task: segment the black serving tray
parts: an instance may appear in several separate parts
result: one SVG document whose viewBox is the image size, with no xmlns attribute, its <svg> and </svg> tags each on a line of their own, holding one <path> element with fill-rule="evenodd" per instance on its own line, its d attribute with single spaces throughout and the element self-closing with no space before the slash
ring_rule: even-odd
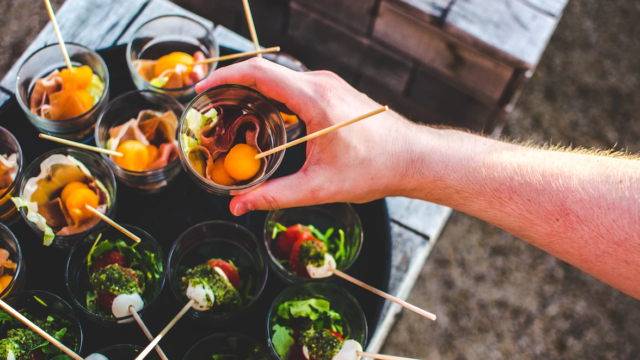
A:
<svg viewBox="0 0 640 360">
<path fill-rule="evenodd" d="M 116 222 L 138 226 L 151 234 L 162 246 L 166 262 L 170 248 L 180 234 L 193 225 L 210 220 L 224 220 L 234 222 L 248 228 L 262 242 L 263 226 L 267 213 L 260 210 L 240 217 L 233 216 L 229 210 L 230 197 L 220 197 L 209 194 L 197 186 L 182 172 L 167 190 L 157 194 L 147 195 L 139 194 L 118 182 Z M 266 328 L 267 314 L 273 300 L 287 286 L 272 273 L 260 298 L 242 319 L 221 325 L 212 325 L 196 322 L 185 315 L 160 343 L 168 357 L 176 360 L 181 359 L 191 346 L 203 338 L 214 333 L 232 331 L 246 334 L 265 346 L 267 341 Z M 362 221 L 364 236 L 364 243 L 360 255 L 348 273 L 373 286 L 386 291 L 388 287 L 391 263 L 391 243 L 389 218 L 385 201 L 380 200 L 354 206 Z M 42 246 L 42 238 L 35 235 L 23 220 L 19 220 L 9 227 L 20 242 L 27 268 L 26 290 L 36 289 L 52 292 L 72 304 L 64 280 L 65 265 L 69 251 Z M 47 151 L 60 147 L 59 144 L 38 138 L 38 130 L 30 124 L 14 97 L 0 109 L 0 124 L 16 136 L 22 147 L 25 165 Z M 135 323 L 108 328 L 98 325 L 87 318 L 80 310 L 75 309 L 82 323 L 84 338 L 82 352 L 84 356 L 108 346 L 118 344 L 136 344 L 144 346 L 149 342 Z M 126 65 L 124 45 L 99 51 L 109 68 L 112 99 L 135 88 Z M 158 334 L 161 330 L 180 309 L 165 283 L 161 296 L 145 315 L 144 320 L 153 334 Z M 364 310 L 368 325 L 370 339 L 378 324 L 384 300 L 377 296 L 340 279 L 331 279 L 354 295 Z M 287 150 L 284 160 L 274 177 L 284 176 L 296 172 L 304 164 L 306 146 L 302 144 Z"/>
</svg>

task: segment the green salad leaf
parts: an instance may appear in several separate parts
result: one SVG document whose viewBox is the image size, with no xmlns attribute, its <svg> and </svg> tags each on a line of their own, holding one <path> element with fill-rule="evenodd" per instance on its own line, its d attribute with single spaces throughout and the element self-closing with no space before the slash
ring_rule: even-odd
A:
<svg viewBox="0 0 640 360">
<path fill-rule="evenodd" d="M 275 324 L 272 329 L 274 333 L 272 337 L 272 342 L 275 349 L 278 354 L 282 360 L 288 360 L 290 353 L 290 346 L 294 345 L 295 341 L 292 336 L 293 330 L 287 327 Z"/>
<path fill-rule="evenodd" d="M 330 319 L 340 320 L 340 315 L 332 310 L 330 310 L 330 304 L 328 300 L 312 298 L 312 299 L 289 301 L 280 305 L 278 309 L 278 315 L 284 319 L 299 318 L 307 318 L 313 321 L 319 319 L 321 315 L 326 314 Z"/>
</svg>

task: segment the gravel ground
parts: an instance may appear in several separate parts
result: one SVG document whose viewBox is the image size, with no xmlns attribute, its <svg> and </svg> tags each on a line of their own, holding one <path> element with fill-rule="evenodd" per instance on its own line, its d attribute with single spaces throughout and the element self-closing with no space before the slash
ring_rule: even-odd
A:
<svg viewBox="0 0 640 360">
<path fill-rule="evenodd" d="M 409 299 L 412 303 L 434 311 L 440 316 L 437 322 L 423 321 L 411 313 L 403 313 L 388 340 L 383 352 L 405 356 L 434 359 L 516 359 L 521 358 L 612 359 L 633 359 L 640 355 L 640 303 L 559 260 L 484 222 L 460 213 L 455 213 L 428 260 Z M 586 147 L 626 149 L 632 152 L 640 152 L 640 127 L 637 123 L 640 99 L 640 2 L 634 0 L 602 1 L 572 0 L 537 71 L 523 93 L 516 109 L 508 118 L 504 134 L 516 139 Z M 41 0 L 0 0 L 0 79 L 48 20 L 44 11 L 34 14 L 32 8 L 41 6 Z M 53 0 L 55 9 L 64 1 Z"/>
</svg>

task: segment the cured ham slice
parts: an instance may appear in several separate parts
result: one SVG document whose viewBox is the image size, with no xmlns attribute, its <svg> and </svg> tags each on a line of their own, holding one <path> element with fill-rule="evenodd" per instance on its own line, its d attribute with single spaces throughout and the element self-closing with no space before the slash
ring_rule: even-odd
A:
<svg viewBox="0 0 640 360">
<path fill-rule="evenodd" d="M 16 177 L 18 170 L 17 154 L 12 154 L 8 156 L 6 155 L 0 155 L 0 195 L 4 193 L 9 186 L 13 183 Z"/>
<path fill-rule="evenodd" d="M 244 114 L 236 119 L 230 124 L 219 120 L 217 126 L 210 128 L 205 126 L 200 133 L 200 140 L 203 146 L 208 149 L 213 159 L 222 153 L 228 152 L 232 146 L 239 130 L 244 126 L 246 129 L 245 135 L 247 144 L 261 152 L 257 143 L 260 127 L 260 122 L 253 114 Z M 221 118 L 221 114 L 217 116 Z"/>
</svg>

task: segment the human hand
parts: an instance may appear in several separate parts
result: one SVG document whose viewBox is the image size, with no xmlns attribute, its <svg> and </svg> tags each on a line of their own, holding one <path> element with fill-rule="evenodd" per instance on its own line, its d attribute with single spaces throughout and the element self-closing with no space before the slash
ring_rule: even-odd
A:
<svg viewBox="0 0 640 360">
<path fill-rule="evenodd" d="M 410 161 L 406 161 L 411 151 L 407 139 L 416 126 L 392 111 L 388 111 L 308 141 L 306 150 L 307 160 L 298 172 L 289 176 L 270 180 L 253 191 L 233 198 L 230 205 L 231 212 L 237 216 L 252 210 L 269 210 L 334 202 L 350 202 L 361 203 L 392 195 L 400 194 L 404 176 Z M 239 84 L 254 88 L 266 96 L 284 104 L 305 121 L 309 134 L 371 111 L 382 106 L 359 92 L 333 73 L 325 71 L 299 73 L 260 58 L 254 58 L 249 60 L 214 71 L 209 77 L 197 84 L 196 91 L 201 92 L 212 87 L 225 84 Z"/>
</svg>

